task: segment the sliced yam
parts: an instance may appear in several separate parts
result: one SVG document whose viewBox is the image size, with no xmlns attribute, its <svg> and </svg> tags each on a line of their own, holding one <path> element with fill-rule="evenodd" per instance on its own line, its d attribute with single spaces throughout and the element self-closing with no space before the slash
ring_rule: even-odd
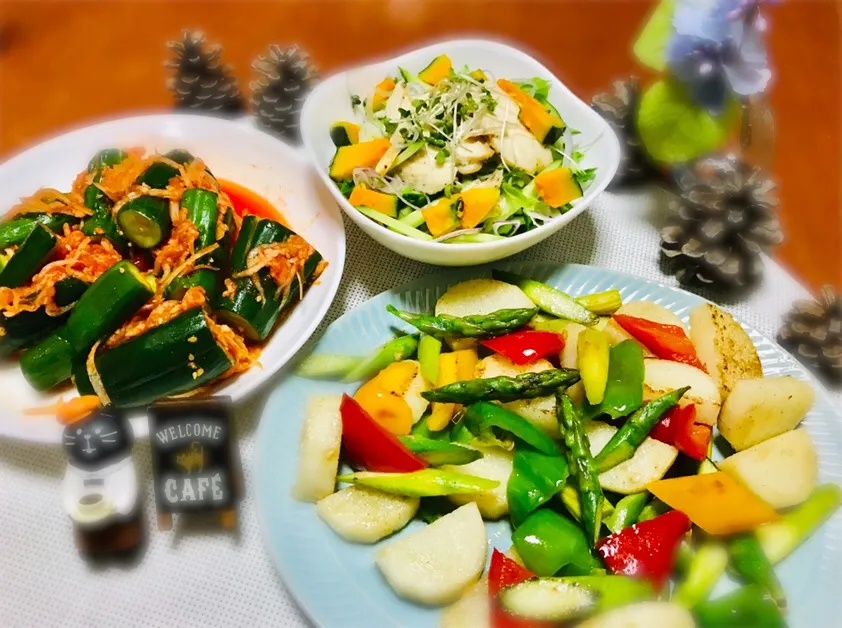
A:
<svg viewBox="0 0 842 628">
<path fill-rule="evenodd" d="M 501 405 L 524 418 L 543 431 L 552 438 L 560 439 L 560 435 L 556 413 L 556 406 L 554 397 L 548 396 L 538 398 L 508 402 Z M 488 378 L 502 376 L 513 377 L 524 373 L 545 371 L 554 368 L 548 360 L 538 360 L 525 365 L 517 365 L 500 355 L 494 354 L 479 361 L 475 370 L 474 377 L 478 378 Z"/>
<path fill-rule="evenodd" d="M 449 76 L 453 66 L 450 58 L 446 55 L 439 55 L 425 68 L 419 72 L 418 77 L 420 80 L 430 85 L 435 85 Z"/>
<path fill-rule="evenodd" d="M 813 442 L 805 429 L 797 429 L 779 435 L 735 454 L 718 463 L 718 468 L 741 482 L 762 499 L 776 509 L 784 509 L 801 503 L 809 497 L 818 482 L 818 458 Z"/>
<path fill-rule="evenodd" d="M 465 281 L 452 286 L 438 299 L 435 309 L 435 315 L 446 314 L 458 317 L 473 315 L 485 315 L 504 309 L 536 308 L 534 303 L 517 287 L 508 283 L 492 279 L 483 278 Z"/>
<path fill-rule="evenodd" d="M 461 228 L 466 229 L 470 229 L 474 228 L 483 221 L 497 204 L 500 197 L 500 189 L 496 187 L 475 187 L 465 190 L 460 194 L 463 204 L 461 222 Z"/>
<path fill-rule="evenodd" d="M 497 447 L 474 447 L 483 452 L 483 457 L 464 465 L 443 465 L 444 469 L 492 480 L 499 482 L 498 486 L 492 490 L 479 493 L 450 495 L 449 499 L 458 506 L 472 502 L 476 503 L 483 518 L 494 520 L 498 519 L 508 514 L 507 485 L 513 469 L 513 454 Z"/>
<path fill-rule="evenodd" d="M 444 609 L 439 620 L 439 628 L 491 628 L 490 600 L 488 590 L 488 581 L 483 577 L 465 593 L 458 601 Z"/>
<path fill-rule="evenodd" d="M 737 381 L 723 405 L 718 424 L 721 433 L 736 451 L 740 451 L 795 428 L 803 419 L 813 404 L 815 393 L 810 385 L 791 376 L 747 379 Z"/>
<path fill-rule="evenodd" d="M 396 82 L 391 77 L 387 77 L 377 84 L 371 98 L 371 106 L 373 111 L 378 111 L 384 108 L 392 93 L 396 87 Z"/>
<path fill-rule="evenodd" d="M 342 423 L 339 409 L 342 396 L 331 395 L 329 396 L 315 396 L 308 399 L 306 409 L 299 450 L 299 463 L 297 480 L 293 488 L 293 497 L 301 501 L 316 502 L 326 497 L 334 492 L 342 437 Z"/>
<path fill-rule="evenodd" d="M 686 330 L 684 323 L 678 316 L 668 309 L 658 304 L 648 301 L 634 301 L 623 304 L 616 313 L 648 320 L 658 323 L 677 326 Z"/>
<path fill-rule="evenodd" d="M 339 535 L 350 542 L 361 543 L 375 543 L 401 529 L 409 523 L 417 512 L 420 502 L 418 498 L 399 496 L 368 488 L 354 485 L 332 494 L 320 500 L 316 506 L 316 511 L 320 518 Z"/>
<path fill-rule="evenodd" d="M 690 611 L 676 603 L 657 601 L 645 601 L 605 611 L 579 624 L 579 628 L 695 628 L 696 623 Z"/>
<path fill-rule="evenodd" d="M 566 125 L 559 116 L 549 111 L 546 106 L 533 97 L 522 90 L 515 84 L 505 79 L 498 79 L 497 86 L 519 106 L 519 119 L 540 143 L 552 144 L 560 137 Z"/>
<path fill-rule="evenodd" d="M 391 146 L 391 142 L 385 137 L 351 145 L 339 147 L 330 166 L 329 173 L 332 178 L 338 180 L 351 179 L 356 168 L 373 168 Z"/>
<path fill-rule="evenodd" d="M 431 234 L 435 237 L 440 237 L 458 229 L 460 225 L 458 214 L 458 197 L 451 198 L 443 197 L 423 208 L 421 212 L 424 218 L 426 224 Z"/>
<path fill-rule="evenodd" d="M 632 458 L 599 475 L 600 484 L 604 489 L 627 495 L 643 491 L 648 484 L 662 478 L 676 460 L 678 453 L 676 448 L 651 438 L 647 437 L 635 452 Z M 586 434 L 588 438 L 592 455 L 597 455 L 610 440 L 617 431 L 615 427 L 599 421 L 590 421 L 586 427 Z"/>
<path fill-rule="evenodd" d="M 712 304 L 706 303 L 693 310 L 690 316 L 690 336 L 696 348 L 698 357 L 708 372 L 719 383 L 722 400 L 725 400 L 737 382 L 744 379 L 754 379 L 763 377 L 762 366 L 754 344 L 744 329 L 731 315 Z"/>
<path fill-rule="evenodd" d="M 599 599 L 598 593 L 575 582 L 562 578 L 538 578 L 528 580 L 503 590 L 500 595 L 500 601 L 504 608 L 513 615 L 534 620 L 552 622 L 565 622 L 578 617 L 592 609 Z"/>
<path fill-rule="evenodd" d="M 479 578 L 486 564 L 488 544 L 485 527 L 476 503 L 469 503 L 442 517 L 424 528 L 393 541 L 375 553 L 375 562 L 387 582 L 399 596 L 410 601 L 427 605 L 443 605 L 455 601 Z"/>
<path fill-rule="evenodd" d="M 579 334 L 587 328 L 583 325 L 572 322 L 565 326 L 564 331 L 562 335 L 564 339 L 564 345 L 560 357 L 560 363 L 563 368 L 576 368 L 578 363 L 578 340 Z"/>
<path fill-rule="evenodd" d="M 371 190 L 362 185 L 356 185 L 352 191 L 348 199 L 350 204 L 355 207 L 363 206 L 368 207 L 385 215 L 395 218 L 397 217 L 398 200 L 397 196 L 383 193 Z"/>
<path fill-rule="evenodd" d="M 534 179 L 535 186 L 539 196 L 549 207 L 559 208 L 583 196 L 581 187 L 576 180 L 571 169 L 562 167 L 540 172 Z"/>
<path fill-rule="evenodd" d="M 685 393 L 679 402 L 680 407 L 692 404 L 696 405 L 696 421 L 712 427 L 716 425 L 721 406 L 719 386 L 708 374 L 697 368 L 683 363 L 668 360 L 652 359 L 645 359 L 644 392 L 644 401 L 648 402 L 669 392 L 690 385 L 690 389 Z"/>
<path fill-rule="evenodd" d="M 693 522 L 710 535 L 725 535 L 753 531 L 763 524 L 778 520 L 780 516 L 773 508 L 748 489 L 741 483 L 722 471 L 717 472 L 659 480 L 648 485 L 646 489 L 667 505 L 686 514 Z"/>
<path fill-rule="evenodd" d="M 427 145 L 409 159 L 394 170 L 406 184 L 418 191 L 427 194 L 436 194 L 444 190 L 447 185 L 454 182 L 456 175 L 456 171 L 453 158 L 449 157 L 440 163 L 435 160 L 439 149 Z"/>
</svg>

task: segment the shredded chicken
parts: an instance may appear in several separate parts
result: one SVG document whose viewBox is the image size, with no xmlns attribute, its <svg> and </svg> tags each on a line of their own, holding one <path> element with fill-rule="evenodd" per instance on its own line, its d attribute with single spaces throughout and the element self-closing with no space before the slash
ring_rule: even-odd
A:
<svg viewBox="0 0 842 628">
<path fill-rule="evenodd" d="M 93 211 L 85 206 L 81 195 L 74 192 L 66 194 L 52 188 L 42 188 L 29 197 L 21 198 L 20 202 L 11 208 L 10 212 L 12 216 L 34 212 L 43 213 L 58 213 L 67 214 L 79 218 L 92 215 Z"/>
<path fill-rule="evenodd" d="M 154 300 L 146 305 L 129 321 L 108 338 L 105 344 L 106 348 L 112 348 L 146 332 L 170 321 L 190 309 L 202 306 L 206 303 L 206 297 L 203 287 L 193 287 L 188 289 L 181 300 Z"/>
<path fill-rule="evenodd" d="M 293 235 L 284 242 L 268 244 L 257 247 L 250 252 L 247 258 L 247 268 L 240 272 L 233 274 L 232 278 L 251 277 L 263 268 L 268 267 L 269 274 L 280 290 L 291 284 L 294 277 L 300 273 L 306 260 L 315 252 L 312 246 L 308 242 L 298 235 Z"/>
<path fill-rule="evenodd" d="M 195 253 L 195 241 L 199 236 L 199 231 L 191 221 L 187 219 L 186 210 L 181 210 L 174 225 L 167 243 L 154 253 L 155 258 L 154 269 L 155 273 L 166 273 L 175 268 Z"/>
<path fill-rule="evenodd" d="M 82 233 L 65 226 L 64 235 L 59 238 L 55 251 L 57 259 L 47 264 L 35 275 L 30 283 L 18 288 L 0 288 L 0 310 L 8 317 L 23 312 L 33 312 L 43 307 L 49 316 L 60 316 L 71 306 L 59 307 L 55 302 L 55 284 L 68 277 L 73 277 L 90 284 L 109 268 L 121 260 L 121 256 L 106 239 L 96 244 Z"/>
</svg>

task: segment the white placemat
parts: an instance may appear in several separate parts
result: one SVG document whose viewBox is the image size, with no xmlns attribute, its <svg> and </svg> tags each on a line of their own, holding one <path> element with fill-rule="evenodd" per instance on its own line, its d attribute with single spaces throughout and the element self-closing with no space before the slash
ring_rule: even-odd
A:
<svg viewBox="0 0 842 628">
<path fill-rule="evenodd" d="M 246 495 L 241 507 L 239 536 L 229 535 L 199 521 L 177 524 L 174 532 L 160 532 L 156 529 L 148 443 L 136 443 L 134 455 L 146 500 L 148 546 L 135 563 L 96 567 L 78 557 L 71 532 L 71 525 L 60 504 L 60 483 L 66 464 L 62 449 L 14 442 L 0 442 L 0 627 L 61 626 L 90 628 L 104 626 L 148 628 L 160 626 L 215 628 L 309 625 L 280 581 L 263 547 L 250 488 L 256 424 L 267 393 L 263 390 L 236 410 L 236 423 L 246 482 Z M 666 195 L 643 193 L 601 196 L 591 211 L 583 214 L 560 233 L 514 259 L 596 264 L 676 286 L 676 281 L 660 272 L 657 226 L 661 221 Z M 407 260 L 377 245 L 346 219 L 348 255 L 343 283 L 323 326 L 375 294 L 441 269 Z M 806 290 L 779 265 L 769 261 L 763 285 L 741 299 L 723 305 L 772 338 L 792 300 L 808 296 Z"/>
</svg>

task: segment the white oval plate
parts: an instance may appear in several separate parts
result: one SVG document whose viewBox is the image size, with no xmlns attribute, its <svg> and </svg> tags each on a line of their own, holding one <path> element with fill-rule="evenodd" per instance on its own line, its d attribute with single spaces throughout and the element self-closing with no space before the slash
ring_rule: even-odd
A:
<svg viewBox="0 0 842 628">
<path fill-rule="evenodd" d="M 299 151 L 255 128 L 247 120 L 233 121 L 204 116 L 181 114 L 161 114 L 133 117 L 104 122 L 59 135 L 21 153 L 0 166 L 0 212 L 5 213 L 21 197 L 30 195 L 41 187 L 68 188 L 96 151 L 109 147 L 142 146 L 148 150 L 166 151 L 175 148 L 185 148 L 204 160 L 218 177 L 241 184 L 266 198 L 282 212 L 294 230 L 310 241 L 330 265 L 265 346 L 258 366 L 220 388 L 216 394 L 229 396 L 235 401 L 241 400 L 268 379 L 288 361 L 312 334 L 325 315 L 337 291 L 344 264 L 345 236 L 341 214 L 324 186 L 318 185 L 303 156 Z M 51 404 L 59 394 L 39 394 L 28 386 L 15 359 L 0 361 L 0 436 L 45 442 L 60 442 L 62 426 L 50 418 L 23 416 L 23 409 Z M 135 434 L 143 438 L 148 432 L 145 416 L 132 419 Z M 74 393 L 69 389 L 63 392 L 67 398 Z"/>
<path fill-rule="evenodd" d="M 466 39 L 442 42 L 411 51 L 391 59 L 380 61 L 333 75 L 317 85 L 308 97 L 302 112 L 301 127 L 304 146 L 322 181 L 351 220 L 376 241 L 399 254 L 418 261 L 441 266 L 469 266 L 502 259 L 524 250 L 544 240 L 572 221 L 605 189 L 615 175 L 620 159 L 620 146 L 616 136 L 604 119 L 579 98 L 557 77 L 538 61 L 524 52 L 495 41 Z M 486 70 L 494 76 L 515 79 L 541 77 L 551 82 L 549 101 L 554 104 L 568 124 L 579 131 L 577 141 L 586 154 L 578 166 L 582 168 L 596 167 L 596 177 L 581 198 L 573 201 L 571 210 L 536 229 L 497 242 L 474 244 L 448 244 L 416 240 L 396 233 L 366 217 L 349 204 L 327 173 L 336 150 L 329 136 L 329 128 L 339 120 L 354 120 L 350 99 L 351 94 L 368 94 L 383 77 L 397 74 L 399 66 L 419 72 L 439 54 L 448 54 L 457 68 L 465 65 Z"/>
</svg>

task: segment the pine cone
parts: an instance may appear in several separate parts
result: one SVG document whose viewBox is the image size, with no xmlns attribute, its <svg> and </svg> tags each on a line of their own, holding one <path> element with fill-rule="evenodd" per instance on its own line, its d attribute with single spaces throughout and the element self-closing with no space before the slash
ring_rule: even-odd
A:
<svg viewBox="0 0 842 628">
<path fill-rule="evenodd" d="M 311 63 L 308 55 L 295 46 L 285 49 L 273 44 L 269 49 L 267 57 L 260 57 L 253 63 L 253 67 L 260 75 L 257 81 L 252 83 L 252 104 L 260 124 L 264 127 L 284 138 L 296 142 L 300 142 L 300 113 L 305 99 L 318 77 L 318 71 Z"/>
<path fill-rule="evenodd" d="M 639 83 L 636 77 L 629 77 L 628 79 L 615 81 L 613 85 L 613 91 L 598 94 L 592 98 L 591 107 L 606 120 L 618 136 L 621 146 L 621 160 L 616 174 L 609 187 L 615 189 L 634 186 L 658 180 L 661 176 L 659 171 L 649 158 L 643 146 L 637 131 L 635 119 L 640 97 Z"/>
<path fill-rule="evenodd" d="M 682 285 L 708 286 L 730 289 L 746 287 L 754 283 L 762 276 L 763 266 L 761 255 L 783 240 L 779 221 L 775 213 L 778 203 L 775 183 L 760 170 L 729 156 L 703 158 L 679 172 L 676 178 L 680 196 L 672 203 L 673 215 L 661 231 L 661 251 Z"/>
<path fill-rule="evenodd" d="M 830 285 L 822 289 L 821 300 L 800 300 L 795 302 L 792 309 L 784 318 L 784 324 L 778 334 L 778 341 L 791 352 L 803 363 L 828 382 L 837 385 L 842 384 L 842 301 Z"/>
<path fill-rule="evenodd" d="M 206 48 L 203 34 L 199 32 L 183 31 L 181 41 L 168 42 L 168 46 L 173 52 L 173 58 L 165 66 L 174 69 L 174 76 L 168 80 L 168 87 L 174 95 L 177 107 L 182 108 L 222 114 L 236 114 L 243 111 L 244 103 L 236 80 L 231 72 L 230 67 L 221 65 L 219 57 L 221 48 L 217 46 Z"/>
</svg>

